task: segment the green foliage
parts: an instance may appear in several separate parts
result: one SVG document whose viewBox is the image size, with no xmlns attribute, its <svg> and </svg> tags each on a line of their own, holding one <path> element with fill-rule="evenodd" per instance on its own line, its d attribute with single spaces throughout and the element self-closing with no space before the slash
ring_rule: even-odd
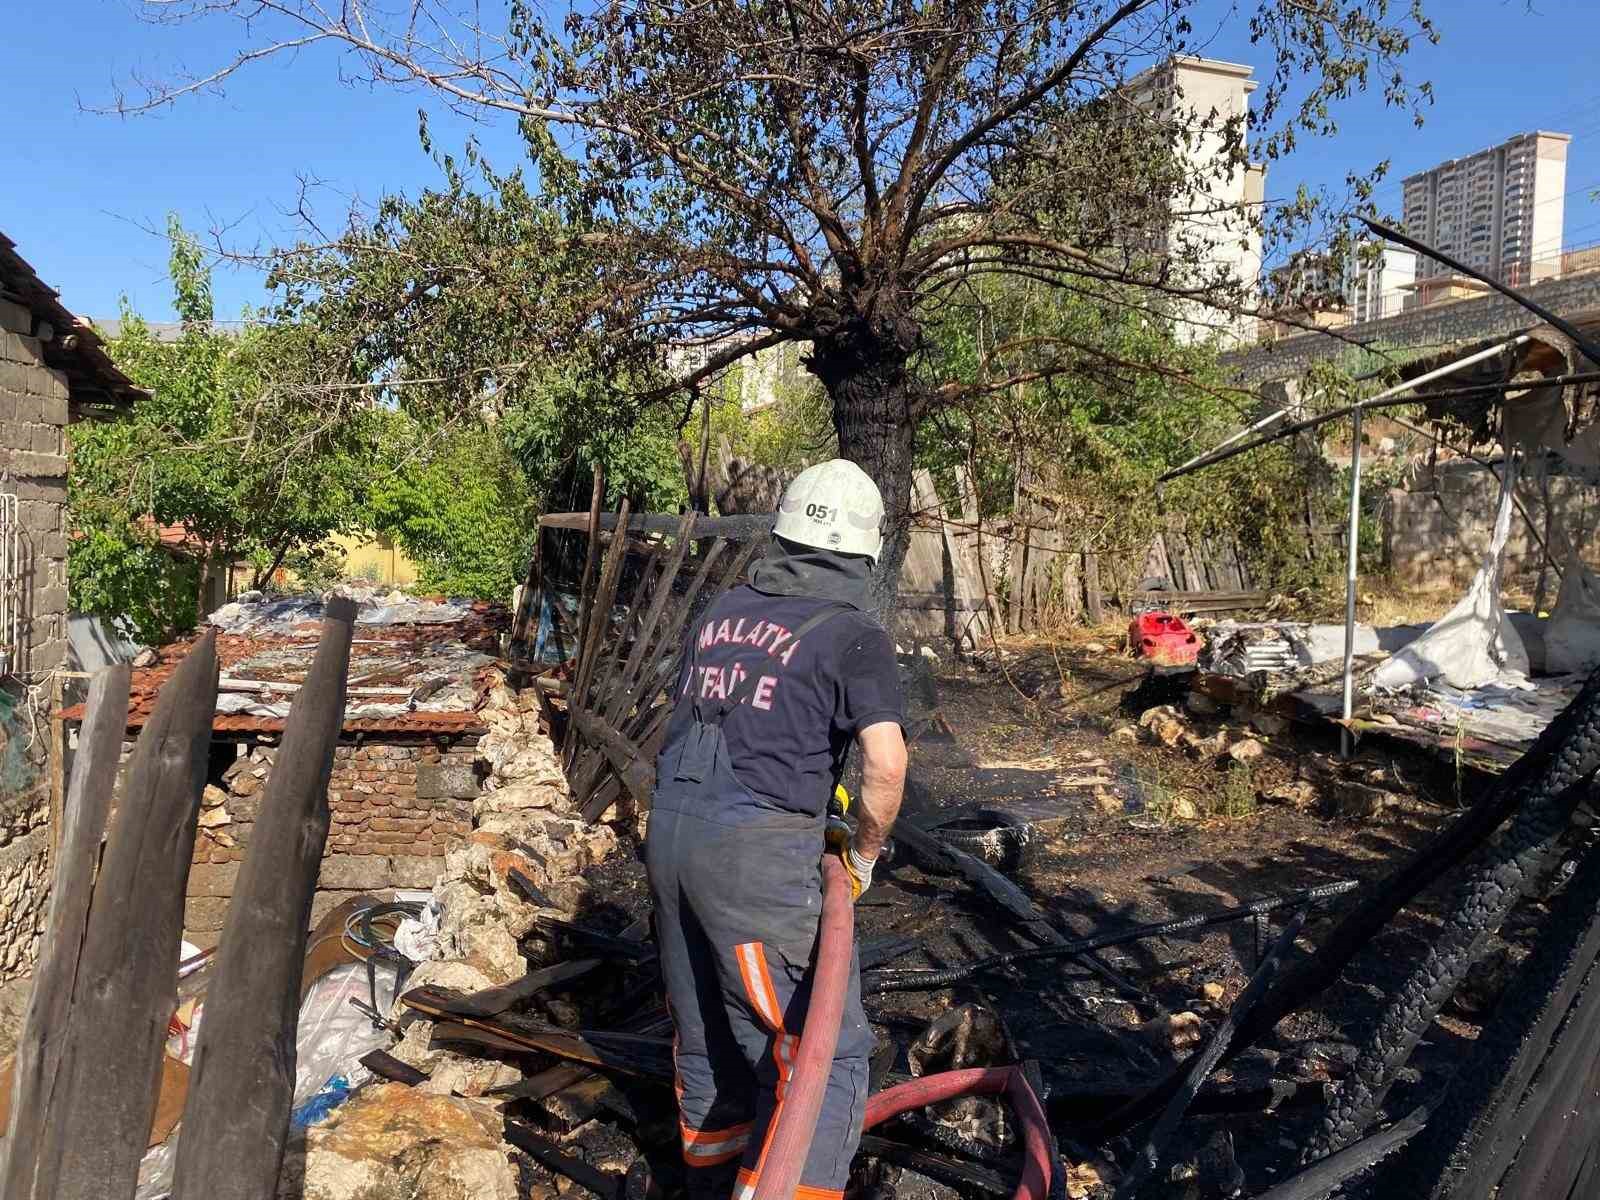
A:
<svg viewBox="0 0 1600 1200">
<path fill-rule="evenodd" d="M 142 644 L 158 644 L 195 626 L 199 568 L 193 560 L 175 557 L 161 547 L 155 534 L 124 523 L 78 518 L 69 560 L 69 589 L 73 611 L 95 614 L 114 622 L 125 635 Z"/>
<path fill-rule="evenodd" d="M 124 304 L 120 330 L 107 346 L 119 366 L 150 393 L 124 419 L 74 428 L 70 504 L 77 539 L 70 574 L 74 608 L 129 622 L 148 639 L 193 624 L 205 576 L 233 559 L 258 560 L 257 585 L 289 554 L 315 545 L 353 522 L 371 455 L 378 414 L 358 410 L 332 416 L 317 393 L 289 386 L 322 372 L 314 338 L 305 327 L 248 320 L 234 331 L 216 325 L 209 276 L 198 247 L 173 218 L 170 224 L 172 281 L 182 328 L 176 340 L 166 341 Z M 198 566 L 161 564 L 153 533 L 160 527 L 180 528 Z"/>
<path fill-rule="evenodd" d="M 1226 770 L 1214 806 L 1215 814 L 1231 819 L 1240 819 L 1253 813 L 1257 808 L 1256 788 L 1253 772 L 1247 764 L 1233 761 Z"/>
<path fill-rule="evenodd" d="M 933 471 L 946 501 L 958 501 L 957 475 L 974 478 L 980 511 L 986 518 L 1010 514 L 1022 488 L 1034 493 L 1033 509 L 1078 536 L 1079 549 L 1100 554 L 1103 583 L 1116 592 L 1134 584 L 1152 535 L 1167 528 L 1234 541 L 1263 584 L 1288 590 L 1311 585 L 1325 576 L 1330 563 L 1308 550 L 1307 514 L 1320 523 L 1336 520 L 1330 470 L 1286 443 L 1265 448 L 1160 486 L 1159 476 L 1220 442 L 1253 416 L 1259 400 L 1228 385 L 1211 346 L 1181 342 L 1165 320 L 1133 303 L 1101 302 L 1034 285 L 992 281 L 967 288 L 968 302 L 935 329 L 928 371 L 936 379 L 992 373 L 997 385 L 930 417 L 918 431 L 918 461 Z"/>
<path fill-rule="evenodd" d="M 401 419 L 388 434 L 391 446 L 411 445 L 413 451 L 396 470 L 373 486 L 369 510 L 374 529 L 393 537 L 419 566 L 418 588 L 426 592 L 504 601 L 524 576 L 531 555 L 534 524 L 530 490 L 522 470 L 494 429 L 467 427 L 447 435 L 437 449 L 424 455 L 414 452 L 426 435 L 412 424 Z"/>
</svg>

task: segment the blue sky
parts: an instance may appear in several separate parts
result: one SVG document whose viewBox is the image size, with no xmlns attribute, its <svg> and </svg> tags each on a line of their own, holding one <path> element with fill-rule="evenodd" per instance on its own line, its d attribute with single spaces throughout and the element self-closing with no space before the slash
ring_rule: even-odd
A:
<svg viewBox="0 0 1600 1200">
<path fill-rule="evenodd" d="M 312 193 L 319 215 L 334 218 L 353 196 L 370 200 L 386 191 L 414 191 L 437 178 L 417 141 L 417 111 L 425 96 L 341 83 L 333 56 L 313 53 L 260 65 L 232 81 L 225 96 L 195 96 L 157 115 L 124 119 L 81 111 L 112 100 L 116 85 L 137 72 L 169 77 L 175 68 L 213 66 L 235 46 L 228 26 L 153 27 L 138 20 L 134 0 L 59 0 L 29 7 L 27 19 L 8 23 L 0 47 L 0 77 L 6 80 L 7 135 L 0 151 L 0 226 L 72 310 L 89 317 L 114 316 L 121 293 L 153 320 L 171 317 L 164 242 L 156 233 L 172 210 L 194 229 L 225 226 L 236 245 L 287 238 L 303 178 L 318 181 Z M 1588 197 L 1600 187 L 1600 78 L 1593 73 L 1594 0 L 1483 0 L 1428 0 L 1444 41 L 1414 52 L 1407 74 L 1434 82 L 1437 99 L 1420 131 L 1369 95 L 1345 107 L 1338 138 L 1313 140 L 1269 170 L 1268 197 L 1290 195 L 1299 183 L 1339 186 L 1347 172 L 1392 159 L 1391 185 L 1379 197 L 1397 209 L 1400 176 L 1535 127 L 1571 133 L 1565 223 L 1568 244 L 1600 241 L 1600 205 Z M 216 277 L 219 316 L 231 316 L 265 296 L 258 275 L 229 269 Z M 1240 18 L 1218 2 L 1211 55 L 1247 62 L 1253 57 Z M 470 127 L 458 118 L 434 116 L 435 143 L 453 149 Z M 491 152 L 511 153 L 513 138 L 503 124 L 476 130 Z"/>
</svg>

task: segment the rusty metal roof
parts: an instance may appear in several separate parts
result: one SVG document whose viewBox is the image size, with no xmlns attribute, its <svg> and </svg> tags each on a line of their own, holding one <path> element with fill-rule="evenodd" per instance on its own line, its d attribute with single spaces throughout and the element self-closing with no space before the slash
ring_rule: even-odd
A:
<svg viewBox="0 0 1600 1200">
<path fill-rule="evenodd" d="M 510 622 L 505 607 L 478 603 L 462 620 L 447 623 L 355 625 L 348 679 L 354 691 L 347 702 L 344 732 L 403 736 L 456 735 L 480 732 L 485 728 L 479 713 L 499 663 L 499 638 Z M 298 623 L 288 635 L 217 634 L 216 647 L 224 683 L 212 729 L 220 733 L 281 733 L 294 686 L 303 680 L 315 652 L 320 621 Z M 157 649 L 155 662 L 132 672 L 128 730 L 139 731 L 154 711 L 161 690 L 200 635 L 196 634 Z M 82 721 L 82 704 L 61 710 L 63 720 Z"/>
</svg>

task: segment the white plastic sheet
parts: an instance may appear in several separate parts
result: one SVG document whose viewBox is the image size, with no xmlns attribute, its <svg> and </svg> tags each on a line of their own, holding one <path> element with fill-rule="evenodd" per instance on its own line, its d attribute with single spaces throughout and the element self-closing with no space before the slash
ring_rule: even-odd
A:
<svg viewBox="0 0 1600 1200">
<path fill-rule="evenodd" d="M 1400 690 L 1440 678 L 1457 688 L 1470 689 L 1497 681 L 1514 687 L 1524 682 L 1529 670 L 1527 651 L 1500 603 L 1503 556 L 1510 530 L 1515 470 L 1513 457 L 1506 455 L 1500 501 L 1491 541 L 1484 560 L 1462 599 L 1446 615 L 1380 667 L 1372 677 L 1377 690 Z"/>
<path fill-rule="evenodd" d="M 370 1075 L 357 1061 L 370 1051 L 387 1046 L 392 1039 L 387 1028 L 374 1029 L 372 1020 L 350 1003 L 351 998 L 368 1002 L 370 998 L 365 964 L 335 968 L 315 983 L 301 1006 L 296 1041 L 296 1078 L 292 1104 L 297 1108 L 319 1092 L 333 1076 L 342 1074 L 354 1085 L 365 1081 Z M 393 965 L 377 964 L 378 1008 L 384 1011 L 393 995 L 397 974 Z"/>
<path fill-rule="evenodd" d="M 1600 579 L 1581 559 L 1574 548 L 1569 554 L 1556 604 L 1547 624 L 1545 633 L 1547 670 L 1552 674 L 1587 673 L 1600 665 Z"/>
</svg>

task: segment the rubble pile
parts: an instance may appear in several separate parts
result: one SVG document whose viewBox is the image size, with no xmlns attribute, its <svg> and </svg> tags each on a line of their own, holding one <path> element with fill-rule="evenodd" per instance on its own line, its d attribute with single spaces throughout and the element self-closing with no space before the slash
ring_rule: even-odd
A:
<svg viewBox="0 0 1600 1200">
<path fill-rule="evenodd" d="M 479 742 L 480 793 L 473 805 L 473 831 L 444 855 L 444 868 L 419 919 L 395 937 L 412 955 L 423 956 L 404 981 L 400 994 L 430 988 L 466 996 L 515 982 L 555 953 L 553 944 L 537 933 L 541 916 L 571 919 L 584 910 L 589 890 L 582 874 L 618 851 L 619 839 L 610 826 L 587 824 L 574 809 L 557 752 L 543 724 L 536 691 L 516 692 L 497 678 L 480 715 L 490 731 Z M 411 1200 L 507 1200 L 520 1194 L 512 1147 L 502 1141 L 504 1098 L 489 1094 L 523 1079 L 523 1072 L 504 1057 L 457 1052 L 442 1044 L 434 1022 L 405 1006 L 397 993 L 386 1015 L 399 1036 L 387 1052 L 426 1077 L 414 1087 L 380 1082 L 366 1088 L 307 1133 L 304 1158 L 286 1172 L 287 1186 L 302 1190 L 283 1193 L 318 1200 L 403 1196 Z"/>
</svg>

